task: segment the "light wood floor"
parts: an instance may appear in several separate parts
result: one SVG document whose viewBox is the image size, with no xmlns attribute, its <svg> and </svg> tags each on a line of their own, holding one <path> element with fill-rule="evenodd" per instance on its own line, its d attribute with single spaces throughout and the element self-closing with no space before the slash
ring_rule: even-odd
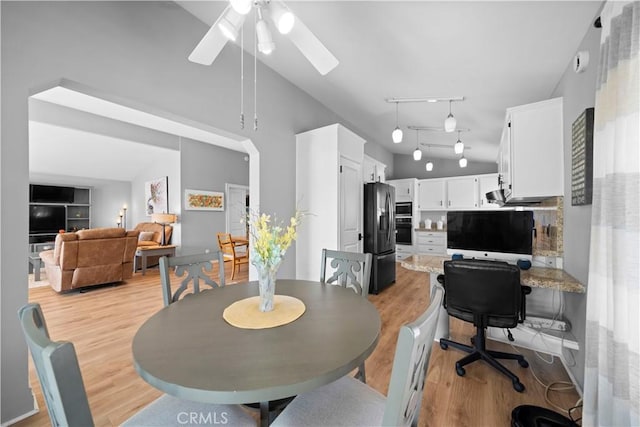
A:
<svg viewBox="0 0 640 427">
<path fill-rule="evenodd" d="M 162 394 L 142 380 L 134 371 L 130 348 L 133 335 L 145 320 L 162 307 L 162 298 L 157 269 L 150 269 L 144 277 L 136 273 L 133 278 L 117 286 L 108 286 L 81 293 L 58 294 L 48 287 L 29 289 L 30 302 L 40 302 L 53 340 L 71 340 L 76 348 L 92 412 L 97 426 L 116 426 Z M 464 355 L 453 349 L 444 351 L 434 344 L 420 418 L 419 426 L 509 426 L 511 409 L 522 404 L 530 404 L 554 408 L 545 403 L 544 388 L 532 377 L 532 369 L 544 383 L 560 380 L 570 381 L 558 359 L 552 365 L 542 362 L 530 351 L 522 350 L 531 365 L 529 369 L 520 368 L 516 362 L 506 362 L 507 366 L 519 376 L 526 389 L 524 393 L 516 393 L 508 379 L 482 362 L 476 362 L 468 367 L 465 377 L 456 376 L 454 363 Z M 378 346 L 366 363 L 367 380 L 369 385 L 386 395 L 394 354 L 398 330 L 401 325 L 413 320 L 427 308 L 429 301 L 428 274 L 405 270 L 398 265 L 396 283 L 379 295 L 371 295 L 370 300 L 379 310 L 382 320 L 382 331 Z M 30 378 L 40 409 L 39 413 L 17 424 L 19 426 L 50 426 L 37 378 L 30 361 Z M 466 343 L 473 334 L 473 326 L 451 318 L 451 338 Z M 580 396 L 573 391 L 550 392 L 551 401 L 564 408 L 572 408 Z M 489 348 L 513 351 L 509 346 L 489 341 Z M 248 277 L 244 266 L 235 281 L 240 283 Z"/>
</svg>

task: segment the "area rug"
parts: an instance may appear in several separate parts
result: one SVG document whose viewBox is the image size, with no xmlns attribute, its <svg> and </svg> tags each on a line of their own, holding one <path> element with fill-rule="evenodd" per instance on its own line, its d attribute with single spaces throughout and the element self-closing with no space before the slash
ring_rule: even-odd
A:
<svg viewBox="0 0 640 427">
<path fill-rule="evenodd" d="M 28 275 L 28 287 L 31 288 L 36 288 L 40 287 L 49 286 L 49 282 L 48 280 L 44 269 L 42 269 L 40 275 L 40 279 L 39 281 L 35 281 L 34 276 L 34 274 L 32 273 Z"/>
</svg>

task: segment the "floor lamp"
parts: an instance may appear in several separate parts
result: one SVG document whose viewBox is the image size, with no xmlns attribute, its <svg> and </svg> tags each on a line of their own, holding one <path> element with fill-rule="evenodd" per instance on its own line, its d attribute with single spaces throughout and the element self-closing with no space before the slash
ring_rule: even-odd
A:
<svg viewBox="0 0 640 427">
<path fill-rule="evenodd" d="M 163 213 L 155 213 L 151 215 L 152 221 L 161 225 L 162 225 L 161 247 L 166 245 L 166 239 L 165 230 L 165 226 L 176 222 L 177 217 L 175 214 Z"/>
</svg>

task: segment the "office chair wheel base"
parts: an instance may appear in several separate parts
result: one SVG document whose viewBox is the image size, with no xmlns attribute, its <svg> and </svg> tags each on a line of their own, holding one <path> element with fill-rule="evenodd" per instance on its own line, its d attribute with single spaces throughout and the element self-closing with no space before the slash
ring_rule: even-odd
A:
<svg viewBox="0 0 640 427">
<path fill-rule="evenodd" d="M 456 371 L 457 375 L 462 376 L 464 376 L 466 373 L 465 369 L 463 367 L 456 364 Z M 515 385 L 514 386 L 515 388 Z"/>
<path fill-rule="evenodd" d="M 525 390 L 525 386 L 521 383 L 518 381 L 513 381 L 513 387 L 516 391 L 521 393 Z"/>
<path fill-rule="evenodd" d="M 441 349 L 446 350 L 448 349 L 448 344 L 443 342 L 440 342 L 440 345 Z"/>
<path fill-rule="evenodd" d="M 528 368 L 529 367 L 529 363 L 526 360 L 522 359 L 523 360 L 518 360 L 519 365 L 524 368 Z"/>
</svg>

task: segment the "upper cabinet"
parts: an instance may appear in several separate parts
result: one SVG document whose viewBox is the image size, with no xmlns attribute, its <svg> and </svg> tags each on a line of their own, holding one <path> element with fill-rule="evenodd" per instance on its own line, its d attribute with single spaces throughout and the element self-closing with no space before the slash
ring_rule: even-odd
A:
<svg viewBox="0 0 640 427">
<path fill-rule="evenodd" d="M 363 179 L 364 183 L 373 182 L 386 182 L 386 165 L 383 163 L 367 155 L 364 155 L 363 162 Z"/>
<path fill-rule="evenodd" d="M 395 202 L 412 202 L 414 201 L 416 181 L 418 181 L 414 178 L 407 179 L 389 180 L 388 183 L 395 187 Z"/>
<path fill-rule="evenodd" d="M 460 210 L 484 208 L 497 208 L 497 205 L 488 203 L 485 196 L 486 192 L 492 191 L 498 189 L 498 173 L 477 175 L 431 179 L 427 179 L 418 181 L 418 194 L 417 201 L 419 210 Z"/>
<path fill-rule="evenodd" d="M 446 200 L 445 179 L 427 179 L 418 181 L 418 195 L 417 200 L 419 210 L 442 210 L 446 209 Z"/>
<path fill-rule="evenodd" d="M 478 208 L 478 193 L 477 178 L 474 176 L 462 176 L 464 177 L 448 178 L 446 181 L 447 205 L 447 209 L 457 209 Z"/>
<path fill-rule="evenodd" d="M 506 200 L 511 203 L 524 202 L 533 202 L 554 196 L 562 196 L 564 191 L 563 154 L 563 134 L 562 97 L 507 109 L 505 124 L 501 138 L 498 164 Z"/>
</svg>

